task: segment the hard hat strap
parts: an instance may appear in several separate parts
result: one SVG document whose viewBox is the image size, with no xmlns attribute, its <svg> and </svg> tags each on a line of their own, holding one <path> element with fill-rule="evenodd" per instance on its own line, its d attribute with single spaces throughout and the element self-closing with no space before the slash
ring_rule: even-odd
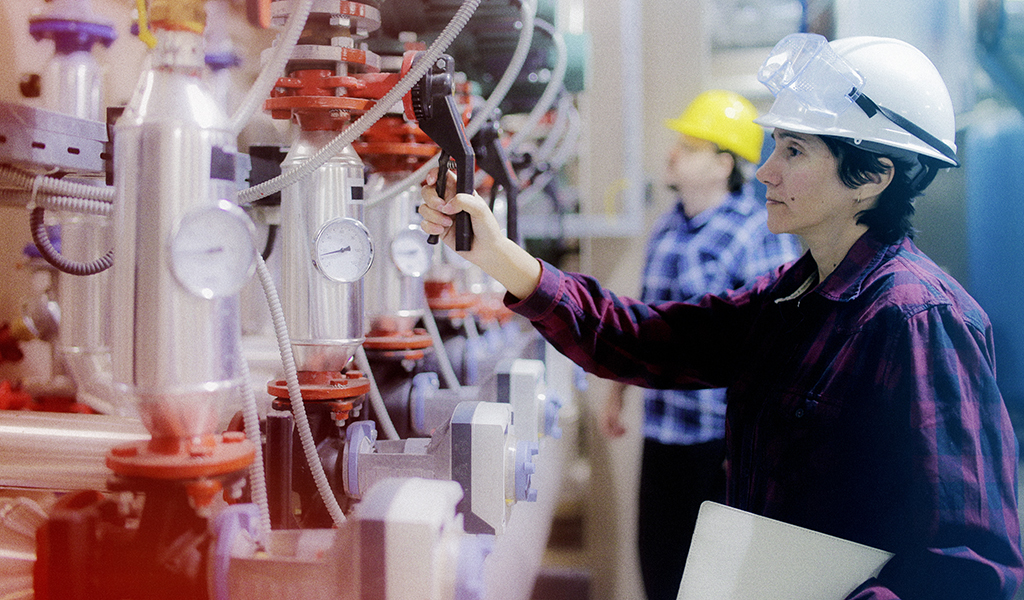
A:
<svg viewBox="0 0 1024 600">
<path fill-rule="evenodd" d="M 958 168 L 960 164 L 955 154 L 949 146 L 922 128 L 900 115 L 884 107 L 877 104 L 864 94 L 859 94 L 854 101 L 870 118 L 879 113 L 895 124 L 935 149 L 952 162 Z"/>
</svg>

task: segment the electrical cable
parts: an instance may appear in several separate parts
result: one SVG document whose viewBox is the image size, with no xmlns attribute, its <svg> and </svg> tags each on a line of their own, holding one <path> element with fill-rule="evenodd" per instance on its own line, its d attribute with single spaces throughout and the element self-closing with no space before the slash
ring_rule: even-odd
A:
<svg viewBox="0 0 1024 600">
<path fill-rule="evenodd" d="M 109 251 L 103 256 L 89 263 L 83 263 L 72 261 L 64 257 L 60 253 L 52 244 L 45 223 L 45 208 L 37 206 L 30 211 L 30 228 L 33 240 L 42 257 L 50 264 L 62 272 L 79 276 L 85 276 L 97 274 L 111 267 L 113 262 L 113 252 Z"/>
<path fill-rule="evenodd" d="M 265 261 L 257 254 L 257 273 L 267 299 L 282 361 L 293 416 L 305 457 L 318 492 L 336 526 L 341 527 L 346 520 L 344 513 L 334 495 L 319 457 L 303 403 L 301 387 L 298 380 L 297 370 L 281 302 L 270 273 Z"/>
<path fill-rule="evenodd" d="M 238 205 L 247 205 L 254 201 L 290 186 L 310 175 L 332 157 L 336 156 L 341 149 L 349 145 L 384 115 L 412 89 L 433 65 L 437 59 L 463 28 L 482 0 L 465 0 L 448 24 L 422 56 L 388 93 L 369 110 L 311 157 L 292 169 L 272 179 L 239 192 L 237 199 Z"/>
</svg>

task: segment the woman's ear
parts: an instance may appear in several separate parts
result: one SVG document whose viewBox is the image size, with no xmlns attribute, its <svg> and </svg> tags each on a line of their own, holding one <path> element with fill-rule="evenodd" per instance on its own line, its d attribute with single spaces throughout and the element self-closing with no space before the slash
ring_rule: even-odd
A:
<svg viewBox="0 0 1024 600">
<path fill-rule="evenodd" d="M 895 171 L 894 164 L 891 159 L 884 157 L 877 158 L 887 168 L 884 172 L 871 174 L 868 182 L 859 186 L 857 202 L 860 202 L 867 199 L 876 198 L 886 189 L 893 179 Z"/>
<path fill-rule="evenodd" d="M 731 174 L 736 164 L 736 159 L 732 153 L 724 151 L 718 151 L 716 158 L 718 163 L 727 176 Z"/>
</svg>

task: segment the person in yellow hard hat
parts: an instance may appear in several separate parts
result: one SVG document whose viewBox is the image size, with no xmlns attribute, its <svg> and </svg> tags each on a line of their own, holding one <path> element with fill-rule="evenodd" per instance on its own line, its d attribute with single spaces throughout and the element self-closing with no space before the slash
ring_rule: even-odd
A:
<svg viewBox="0 0 1024 600">
<path fill-rule="evenodd" d="M 758 112 L 746 98 L 727 90 L 708 90 L 697 96 L 678 118 L 666 120 L 665 126 L 679 134 L 666 162 L 665 183 L 677 196 L 673 207 L 660 217 L 648 242 L 641 297 L 644 302 L 684 301 L 737 288 L 763 273 L 799 256 L 800 246 L 795 236 L 776 236 L 767 229 L 764 199 L 756 197 L 746 175 L 760 160 L 765 130 L 754 122 Z M 642 577 L 648 600 L 675 600 L 700 505 L 704 500 L 725 501 L 725 392 L 723 388 L 695 390 L 644 390 L 645 420 L 639 498 L 638 546 Z M 611 438 L 621 437 L 626 431 L 621 419 L 626 385 L 614 382 L 599 415 L 601 430 Z"/>
</svg>

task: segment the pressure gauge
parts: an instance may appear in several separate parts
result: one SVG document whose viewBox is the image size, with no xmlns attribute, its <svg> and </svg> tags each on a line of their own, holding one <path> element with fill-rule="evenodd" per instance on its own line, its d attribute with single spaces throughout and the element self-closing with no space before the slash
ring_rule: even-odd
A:
<svg viewBox="0 0 1024 600">
<path fill-rule="evenodd" d="M 371 238 L 367 229 L 360 221 L 350 218 L 335 218 L 325 223 L 316 235 L 314 243 L 314 262 L 322 274 L 333 281 L 351 283 L 361 279 L 372 264 L 373 250 Z"/>
<path fill-rule="evenodd" d="M 427 243 L 427 235 L 417 228 L 408 228 L 399 232 L 393 239 L 391 243 L 391 253 L 394 264 L 403 275 L 411 277 L 421 277 L 429 270 L 431 259 L 431 250 Z"/>
<path fill-rule="evenodd" d="M 238 293 L 253 274 L 255 267 L 255 252 L 254 248 L 255 228 L 248 216 L 236 205 L 226 200 L 219 200 L 215 205 L 191 210 L 180 218 L 170 239 L 170 258 L 172 270 L 179 283 L 192 293 L 207 299 L 229 296 Z"/>
</svg>

